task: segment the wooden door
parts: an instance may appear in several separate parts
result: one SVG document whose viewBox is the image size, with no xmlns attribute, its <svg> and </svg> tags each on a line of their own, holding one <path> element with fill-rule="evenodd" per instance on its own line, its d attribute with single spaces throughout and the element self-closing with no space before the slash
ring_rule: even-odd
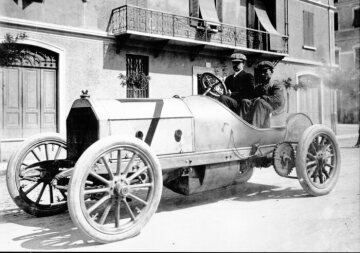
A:
<svg viewBox="0 0 360 253">
<path fill-rule="evenodd" d="M 40 69 L 35 69 L 29 68 L 31 69 L 21 69 L 22 75 L 22 88 L 23 88 L 21 96 L 22 96 L 22 105 L 23 109 L 22 116 L 22 137 L 30 136 L 40 132 L 40 73 Z"/>
<path fill-rule="evenodd" d="M 41 69 L 41 95 L 40 106 L 41 118 L 40 116 L 41 122 L 41 132 L 56 132 L 57 114 L 57 84 L 57 77 L 56 70 L 52 69 Z"/>
<path fill-rule="evenodd" d="M 40 132 L 56 132 L 57 118 L 57 88 L 56 69 L 50 69 L 14 67 L 13 67 L 3 69 L 4 75 L 4 85 L 3 99 L 4 103 L 3 110 L 3 117 L 4 121 L 2 138 L 25 138 Z"/>
<path fill-rule="evenodd" d="M 22 132 L 22 99 L 21 95 L 22 93 L 21 76 L 21 72 L 19 68 L 7 68 L 3 70 L 4 79 L 3 88 L 3 102 L 4 106 L 3 111 L 3 125 L 2 138 L 11 138 L 22 137 L 18 134 Z"/>
</svg>

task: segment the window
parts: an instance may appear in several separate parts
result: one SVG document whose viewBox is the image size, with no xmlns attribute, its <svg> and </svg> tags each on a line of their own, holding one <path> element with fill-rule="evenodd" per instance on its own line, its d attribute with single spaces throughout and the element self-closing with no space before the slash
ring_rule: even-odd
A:
<svg viewBox="0 0 360 253">
<path fill-rule="evenodd" d="M 314 14 L 310 12 L 306 11 L 304 11 L 303 14 L 303 27 L 304 43 L 304 47 L 308 49 L 315 49 L 314 46 Z"/>
<path fill-rule="evenodd" d="M 360 27 L 360 9 L 359 7 L 353 10 L 354 17 L 353 20 L 353 25 L 355 28 Z"/>
<path fill-rule="evenodd" d="M 360 67 L 360 47 L 356 47 L 355 49 L 354 47 L 355 55 L 355 69 L 359 69 Z"/>
<path fill-rule="evenodd" d="M 139 75 L 145 74 L 147 77 L 149 73 L 149 61 L 148 56 L 146 56 L 127 54 L 126 56 L 126 73 L 128 77 L 131 75 L 135 75 L 137 76 L 133 78 L 136 80 L 134 85 L 127 85 L 127 98 L 144 98 L 148 97 L 148 85 L 144 87 L 138 87 L 139 83 L 136 83 L 139 79 Z"/>
<path fill-rule="evenodd" d="M 222 0 L 214 0 L 213 2 L 208 0 L 188 0 L 190 1 L 189 5 L 190 9 L 189 11 L 190 17 L 195 17 L 201 19 L 205 20 L 204 21 L 200 21 L 196 19 L 190 19 L 190 25 L 193 26 L 198 27 L 196 28 L 203 27 L 205 23 L 210 29 L 214 29 L 214 31 L 218 29 L 220 21 L 219 20 L 218 13 L 221 13 L 222 4 Z"/>
<path fill-rule="evenodd" d="M 338 23 L 338 14 L 336 11 L 334 14 L 334 27 L 335 31 L 338 31 L 339 28 Z"/>
<path fill-rule="evenodd" d="M 334 4 L 339 2 L 338 1 L 338 0 L 334 0 Z"/>
</svg>

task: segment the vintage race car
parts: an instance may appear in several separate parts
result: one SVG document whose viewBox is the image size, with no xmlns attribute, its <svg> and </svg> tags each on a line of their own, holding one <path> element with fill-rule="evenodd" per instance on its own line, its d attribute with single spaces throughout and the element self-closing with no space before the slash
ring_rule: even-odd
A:
<svg viewBox="0 0 360 253">
<path fill-rule="evenodd" d="M 227 89 L 222 82 L 213 75 L 206 73 L 201 79 L 205 89 L 205 95 L 159 99 L 140 99 L 94 100 L 85 92 L 73 104 L 67 118 L 67 134 L 66 139 L 55 133 L 45 133 L 34 136 L 25 141 L 9 160 L 7 171 L 7 186 L 12 199 L 23 211 L 36 216 L 46 216 L 61 213 L 68 209 L 74 224 L 88 237 L 102 243 L 125 239 L 137 235 L 156 211 L 161 197 L 163 185 L 176 192 L 187 195 L 247 181 L 252 175 L 254 167 L 273 167 L 279 176 L 298 179 L 302 187 L 308 194 L 316 196 L 328 194 L 334 187 L 338 179 L 340 170 L 340 152 L 334 133 L 327 127 L 320 125 L 314 125 L 309 117 L 302 113 L 290 114 L 282 126 L 260 129 L 249 124 L 215 98 Z M 296 166 L 296 175 L 290 174 Z"/>
</svg>

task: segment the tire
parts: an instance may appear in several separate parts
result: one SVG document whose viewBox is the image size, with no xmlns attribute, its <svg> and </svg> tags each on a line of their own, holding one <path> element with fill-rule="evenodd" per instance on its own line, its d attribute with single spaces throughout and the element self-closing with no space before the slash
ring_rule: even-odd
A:
<svg viewBox="0 0 360 253">
<path fill-rule="evenodd" d="M 242 172 L 240 170 L 239 172 L 236 176 L 235 181 L 236 184 L 246 183 L 252 176 L 254 171 L 254 167 L 249 167 L 245 168 Z"/>
<path fill-rule="evenodd" d="M 62 159 L 66 159 L 66 141 L 61 135 L 54 133 L 42 133 L 33 136 L 24 141 L 16 152 L 12 154 L 7 166 L 6 179 L 8 191 L 11 197 L 18 207 L 29 214 L 39 217 L 54 215 L 63 212 L 67 210 L 67 197 L 65 192 L 54 188 L 51 184 L 52 178 L 59 172 L 59 168 L 54 169 L 48 161 Z"/>
<path fill-rule="evenodd" d="M 321 125 L 313 125 L 306 129 L 301 137 L 297 147 L 296 158 L 296 170 L 299 181 L 303 189 L 310 195 L 317 196 L 325 195 L 332 191 L 336 184 L 339 176 L 341 163 L 340 152 L 339 147 L 334 134 L 331 129 Z"/>
<path fill-rule="evenodd" d="M 76 163 L 69 185 L 69 199 L 68 206 L 70 215 L 73 221 L 82 233 L 97 242 L 106 243 L 126 239 L 137 235 L 156 211 L 161 198 L 162 190 L 162 173 L 159 161 L 148 145 L 140 140 L 132 137 L 110 136 L 97 141 L 84 152 Z"/>
</svg>

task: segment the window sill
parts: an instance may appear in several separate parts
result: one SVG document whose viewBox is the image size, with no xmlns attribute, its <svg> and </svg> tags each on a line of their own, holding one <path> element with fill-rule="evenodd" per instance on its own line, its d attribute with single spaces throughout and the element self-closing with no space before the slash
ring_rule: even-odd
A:
<svg viewBox="0 0 360 253">
<path fill-rule="evenodd" d="M 316 51 L 316 47 L 308 46 L 304 45 L 303 48 L 304 49 L 314 51 Z"/>
</svg>

